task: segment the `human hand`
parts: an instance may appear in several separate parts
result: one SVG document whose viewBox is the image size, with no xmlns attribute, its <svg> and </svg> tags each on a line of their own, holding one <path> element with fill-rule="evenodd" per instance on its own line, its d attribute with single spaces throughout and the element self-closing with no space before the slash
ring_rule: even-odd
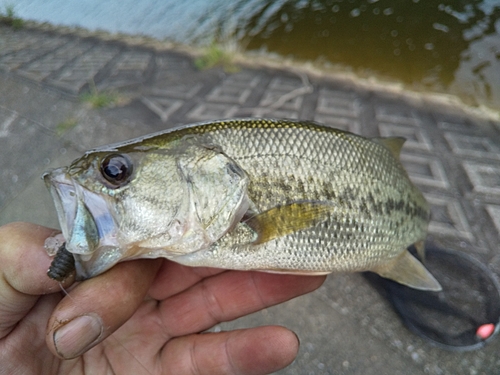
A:
<svg viewBox="0 0 500 375">
<path fill-rule="evenodd" d="M 284 327 L 271 326 L 217 333 L 199 333 L 218 323 L 234 319 L 314 290 L 324 281 L 324 277 L 277 275 L 255 272 L 242 272 L 203 268 L 191 268 L 161 259 L 122 262 L 103 274 L 72 287 L 66 297 L 61 291 L 60 285 L 46 276 L 51 260 L 43 248 L 44 240 L 53 234 L 54 230 L 27 223 L 13 223 L 0 228 L 0 374 L 97 374 L 104 373 L 129 374 L 266 374 L 287 366 L 296 356 L 299 344 L 296 336 Z M 69 326 L 78 320 L 81 324 L 80 329 Z M 67 279 L 62 285 L 67 288 L 72 281 Z"/>
</svg>

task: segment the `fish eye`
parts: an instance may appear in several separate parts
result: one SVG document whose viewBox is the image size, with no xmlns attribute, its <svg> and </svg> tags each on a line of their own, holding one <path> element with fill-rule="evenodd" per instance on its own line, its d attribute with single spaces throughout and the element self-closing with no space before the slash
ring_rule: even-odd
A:
<svg viewBox="0 0 500 375">
<path fill-rule="evenodd" d="M 118 154 L 112 154 L 107 156 L 102 160 L 100 168 L 102 176 L 116 188 L 121 186 L 129 180 L 127 179 L 131 176 L 133 169 L 132 163 L 129 158 L 124 155 Z"/>
</svg>

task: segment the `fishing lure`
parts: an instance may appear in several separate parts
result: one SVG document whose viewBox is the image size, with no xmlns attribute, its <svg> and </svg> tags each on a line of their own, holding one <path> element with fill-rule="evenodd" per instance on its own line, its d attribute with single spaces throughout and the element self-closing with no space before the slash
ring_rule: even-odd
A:
<svg viewBox="0 0 500 375">
<path fill-rule="evenodd" d="M 75 269 L 75 260 L 73 254 L 66 249 L 66 243 L 64 242 L 58 249 L 56 254 L 51 264 L 47 274 L 50 278 L 57 281 L 61 281 L 67 278 Z"/>
</svg>

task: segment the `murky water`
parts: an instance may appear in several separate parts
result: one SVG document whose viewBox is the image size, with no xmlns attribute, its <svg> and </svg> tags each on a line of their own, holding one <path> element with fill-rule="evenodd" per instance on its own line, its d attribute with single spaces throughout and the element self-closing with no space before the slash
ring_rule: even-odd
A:
<svg viewBox="0 0 500 375">
<path fill-rule="evenodd" d="M 325 67 L 351 70 L 364 77 L 375 77 L 404 83 L 414 89 L 455 94 L 471 105 L 486 105 L 500 111 L 500 0 L 494 0 L 319 0 L 192 0 L 187 2 L 168 0 L 86 0 L 0 0 L 15 5 L 16 13 L 24 18 L 66 25 L 77 25 L 92 29 L 103 29 L 114 32 L 140 33 L 190 44 L 208 44 L 214 41 L 236 43 L 242 50 L 259 50 L 291 57 L 301 61 L 312 61 Z"/>
</svg>

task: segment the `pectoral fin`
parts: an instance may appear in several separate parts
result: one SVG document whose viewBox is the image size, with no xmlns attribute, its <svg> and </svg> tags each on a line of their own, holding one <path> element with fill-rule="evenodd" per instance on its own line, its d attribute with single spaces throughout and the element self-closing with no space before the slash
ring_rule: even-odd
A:
<svg viewBox="0 0 500 375">
<path fill-rule="evenodd" d="M 258 234 L 257 238 L 252 244 L 261 244 L 276 238 L 284 236 L 291 233 L 309 228 L 324 220 L 328 217 L 328 213 L 332 211 L 332 206 L 326 204 L 321 202 L 299 202 L 286 205 L 278 206 L 256 215 L 249 218 L 244 222 Z"/>
<path fill-rule="evenodd" d="M 381 276 L 395 281 L 399 283 L 416 289 L 434 291 L 439 291 L 442 289 L 439 283 L 422 264 L 407 251 L 405 250 L 402 254 L 392 261 L 386 264 L 377 267 L 371 270 Z"/>
</svg>

